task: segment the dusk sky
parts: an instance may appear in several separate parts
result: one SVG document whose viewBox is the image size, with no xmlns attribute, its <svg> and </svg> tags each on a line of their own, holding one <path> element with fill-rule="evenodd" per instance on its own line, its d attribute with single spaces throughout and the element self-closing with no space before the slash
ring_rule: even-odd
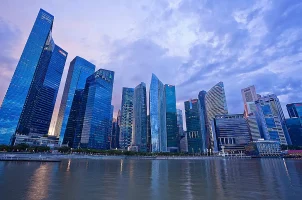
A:
<svg viewBox="0 0 302 200">
<path fill-rule="evenodd" d="M 241 89 L 255 84 L 257 93 L 262 95 L 272 93 L 278 95 L 286 115 L 285 104 L 302 101 L 302 1 L 298 0 L 251 1 L 247 0 L 230 1 L 220 0 L 207 1 L 197 0 L 87 0 L 66 0 L 40 1 L 0 0 L 0 43 L 1 47 L 0 56 L 0 104 L 3 99 L 14 71 L 39 10 L 41 8 L 54 15 L 53 37 L 56 44 L 68 52 L 68 56 L 61 83 L 53 119 L 54 123 L 57 114 L 70 61 L 76 56 L 80 56 L 95 64 L 97 69 L 102 68 L 115 71 L 113 102 L 115 114 L 120 107 L 122 87 L 134 87 L 141 82 L 146 82 L 148 92 L 152 73 L 156 74 L 159 79 L 164 83 L 176 85 L 177 107 L 183 109 L 183 102 L 191 98 L 197 98 L 198 92 L 202 90 L 207 90 L 220 81 L 224 82 L 229 113 L 243 113 L 243 104 L 241 94 Z"/>
</svg>

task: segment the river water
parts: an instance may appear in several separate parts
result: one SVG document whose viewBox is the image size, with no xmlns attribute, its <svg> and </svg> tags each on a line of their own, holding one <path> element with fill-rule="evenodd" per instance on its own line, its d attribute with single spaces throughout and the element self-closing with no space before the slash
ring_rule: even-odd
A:
<svg viewBox="0 0 302 200">
<path fill-rule="evenodd" d="M 16 200 L 20 199 L 33 200 L 47 199 L 51 200 L 62 199 L 82 199 L 86 200 L 95 199 L 137 199 L 141 200 L 152 199 L 185 199 L 235 199 L 254 199 L 259 200 L 266 199 L 302 199 L 302 160 L 264 159 L 207 159 L 199 160 L 134 160 L 129 159 L 93 160 L 79 159 L 65 160 L 60 163 L 11 162 L 0 162 L 0 200 Z"/>
</svg>

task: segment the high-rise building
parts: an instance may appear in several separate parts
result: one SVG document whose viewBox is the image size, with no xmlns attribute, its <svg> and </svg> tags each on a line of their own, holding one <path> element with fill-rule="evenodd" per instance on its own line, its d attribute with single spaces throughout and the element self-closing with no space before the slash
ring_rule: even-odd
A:
<svg viewBox="0 0 302 200">
<path fill-rule="evenodd" d="M 67 55 L 65 51 L 55 44 L 52 38 L 52 30 L 54 18 L 52 15 L 42 9 L 40 9 L 17 66 L 1 106 L 0 111 L 0 144 L 4 144 L 8 145 L 13 143 L 14 134 L 23 134 L 40 135 L 47 134 L 49 128 L 52 115 Z"/>
<path fill-rule="evenodd" d="M 111 104 L 112 100 L 112 96 L 114 77 L 114 73 L 115 72 L 103 69 L 100 69 L 92 75 L 88 77 L 86 82 L 83 100 L 86 107 L 85 112 L 81 137 L 81 146 L 85 148 L 100 149 L 108 149 L 108 138 L 110 127 L 109 122 L 111 118 L 111 112 L 112 108 Z"/>
<path fill-rule="evenodd" d="M 59 144 L 67 144 L 71 147 L 79 146 L 79 137 L 77 140 L 76 144 L 74 144 L 76 127 L 77 125 L 77 121 L 79 120 L 81 104 L 82 104 L 82 97 L 85 87 L 86 79 L 94 73 L 95 69 L 95 65 L 82 58 L 78 56 L 71 61 L 69 68 L 65 85 L 61 102 L 58 115 L 57 121 L 55 129 L 55 133 L 59 138 Z"/>
<path fill-rule="evenodd" d="M 216 115 L 221 115 L 228 114 L 228 112 L 226 98 L 223 82 L 219 82 L 207 92 L 205 99 L 206 105 L 206 110 L 207 114 L 206 117 L 207 122 L 206 122 L 208 134 L 210 137 L 210 145 L 209 145 L 213 150 L 214 141 L 212 128 L 211 124 Z"/>
<path fill-rule="evenodd" d="M 151 151 L 154 152 L 167 152 L 167 141 L 166 120 L 166 102 L 165 97 L 164 86 L 162 82 L 157 78 L 155 74 L 152 74 L 150 89 L 149 98 L 149 108 L 150 118 L 151 140 Z"/>
<path fill-rule="evenodd" d="M 147 152 L 151 152 L 152 151 L 151 148 L 151 130 L 150 119 L 150 115 L 147 115 Z"/>
<path fill-rule="evenodd" d="M 200 114 L 200 109 L 199 100 L 197 99 L 191 99 L 193 100 L 186 101 L 184 102 L 187 132 L 188 152 L 191 153 L 201 153 L 205 151 L 204 149 L 206 149 L 203 143 L 203 136 L 201 131 Z"/>
<path fill-rule="evenodd" d="M 259 140 L 263 136 L 260 124 L 261 124 L 261 121 L 259 121 L 259 118 L 255 102 L 259 97 L 260 96 L 256 94 L 256 91 L 255 86 L 251 86 L 241 90 L 243 100 L 244 104 L 244 115 L 247 120 L 250 129 L 251 137 L 252 135 L 252 140 L 255 141 Z"/>
<path fill-rule="evenodd" d="M 177 110 L 177 122 L 178 134 L 179 138 L 178 139 L 180 139 L 180 137 L 184 136 L 185 134 L 184 135 L 183 124 L 183 117 L 182 110 L 178 109 Z"/>
<path fill-rule="evenodd" d="M 117 149 L 119 146 L 119 134 L 118 130 L 119 130 L 118 126 L 117 119 L 113 118 L 112 123 L 112 132 L 111 143 L 110 147 L 111 145 L 111 149 Z"/>
<path fill-rule="evenodd" d="M 180 137 L 180 152 L 187 153 L 188 151 L 188 143 L 187 134 L 188 133 L 184 132 L 184 135 Z"/>
<path fill-rule="evenodd" d="M 120 147 L 124 149 L 127 149 L 131 144 L 132 135 L 133 117 L 133 102 L 134 92 L 134 88 L 128 88 L 124 87 L 122 93 L 121 115 L 120 136 Z"/>
<path fill-rule="evenodd" d="M 301 118 L 288 118 L 290 119 L 286 119 L 286 124 L 289 134 L 289 135 L 291 139 L 292 145 L 297 146 L 302 146 L 302 122 Z"/>
<path fill-rule="evenodd" d="M 137 151 L 144 152 L 148 151 L 147 150 L 147 105 L 146 88 L 146 84 L 142 82 L 142 83 L 135 87 L 134 91 L 133 106 L 133 128 L 132 141 L 131 145 L 132 147 L 136 147 Z"/>
<path fill-rule="evenodd" d="M 272 94 L 272 95 L 263 96 L 256 101 L 257 111 L 259 115 L 259 118 L 261 122 L 261 128 L 263 132 L 263 136 L 265 140 L 273 140 L 281 142 L 279 143 L 285 145 L 290 145 L 291 141 L 286 126 L 285 118 L 280 104 L 279 100 L 276 95 Z"/>
<path fill-rule="evenodd" d="M 177 124 L 177 118 L 176 103 L 176 99 L 175 86 L 173 85 L 165 84 L 165 89 L 166 109 L 166 121 L 167 141 L 167 150 L 170 152 L 177 152 L 178 150 L 179 144 Z"/>
<path fill-rule="evenodd" d="M 205 100 L 206 96 L 206 91 L 200 91 L 198 96 L 200 111 L 200 123 L 201 127 L 202 141 L 203 139 L 202 143 L 204 148 L 203 150 L 205 154 L 206 149 L 209 149 L 210 147 L 210 138 L 209 134 L 207 130 L 207 124 L 206 126 L 207 120 L 206 104 Z"/>
<path fill-rule="evenodd" d="M 110 116 L 109 123 L 108 138 L 108 142 L 107 149 L 111 149 L 112 135 L 112 130 L 113 126 L 112 128 L 113 120 L 114 107 L 115 106 L 111 105 Z"/>
<path fill-rule="evenodd" d="M 230 114 L 228 115 L 216 115 L 215 119 L 212 122 L 212 127 L 214 139 L 214 150 L 212 151 L 216 152 L 221 151 L 223 148 L 225 152 L 237 152 L 237 153 L 245 151 L 245 147 L 251 140 L 248 124 L 243 114 Z"/>
<path fill-rule="evenodd" d="M 302 103 L 291 103 L 293 104 L 288 104 L 286 105 L 290 118 L 294 118 L 294 117 L 298 118 L 302 118 Z"/>
</svg>

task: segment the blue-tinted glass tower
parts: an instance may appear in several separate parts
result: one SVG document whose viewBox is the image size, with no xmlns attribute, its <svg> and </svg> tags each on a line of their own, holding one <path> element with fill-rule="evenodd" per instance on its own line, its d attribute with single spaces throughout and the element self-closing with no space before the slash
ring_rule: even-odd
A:
<svg viewBox="0 0 302 200">
<path fill-rule="evenodd" d="M 178 150 L 179 145 L 178 138 L 177 119 L 176 102 L 176 97 L 175 86 L 173 85 L 165 84 L 165 90 L 166 110 L 166 121 L 167 141 L 167 147 L 169 152 L 177 152 Z"/>
<path fill-rule="evenodd" d="M 133 131 L 131 147 L 136 147 L 137 150 L 141 152 L 146 152 L 147 150 L 147 103 L 146 88 L 146 84 L 142 82 L 137 86 L 136 86 L 134 91 L 133 108 Z"/>
<path fill-rule="evenodd" d="M 112 108 L 111 104 L 114 78 L 114 73 L 115 72 L 103 69 L 100 69 L 92 75 L 88 77 L 86 82 L 83 99 L 83 104 L 86 108 L 83 120 L 79 125 L 82 126 L 81 141 L 81 147 L 85 148 L 98 149 L 108 149 L 108 139 L 110 127 L 109 122 L 112 118 L 111 113 Z"/>
<path fill-rule="evenodd" d="M 41 9 L 40 10 L 23 51 L 0 109 L 0 144 L 12 144 L 14 135 L 15 133 L 24 134 L 42 135 L 48 133 L 49 126 L 61 78 L 67 55 L 67 53 L 53 42 L 52 35 L 52 29 L 54 17 L 45 11 Z"/>
<path fill-rule="evenodd" d="M 124 87 L 122 93 L 121 115 L 120 134 L 120 139 L 119 137 L 120 143 L 120 147 L 124 149 L 127 149 L 131 144 L 132 136 L 133 116 L 133 102 L 134 92 L 134 88 L 128 88 Z"/>
<path fill-rule="evenodd" d="M 200 123 L 201 127 L 202 143 L 203 147 L 204 147 L 202 151 L 205 153 L 207 148 L 208 150 L 210 147 L 210 138 L 209 131 L 208 133 L 206 122 L 207 124 L 207 120 L 206 103 L 206 99 L 205 101 L 206 95 L 206 91 L 200 91 L 198 96 L 200 111 Z"/>
<path fill-rule="evenodd" d="M 302 120 L 299 118 L 288 118 L 290 119 L 286 119 L 286 124 L 289 134 L 289 135 L 291 139 L 292 145 L 297 146 L 302 146 Z"/>
<path fill-rule="evenodd" d="M 153 74 L 152 75 L 150 88 L 149 101 L 150 122 L 151 136 L 151 151 L 154 152 L 167 152 L 167 141 L 166 120 L 166 104 L 164 86 L 162 82 Z"/>
<path fill-rule="evenodd" d="M 291 103 L 293 104 L 288 104 L 286 105 L 290 118 L 294 118 L 294 117 L 298 118 L 302 118 L 302 103 Z"/>
<path fill-rule="evenodd" d="M 184 102 L 187 131 L 188 151 L 190 153 L 201 153 L 203 152 L 205 148 L 203 145 L 203 140 L 201 131 L 200 118 L 200 105 L 198 99 L 194 99 Z"/>
<path fill-rule="evenodd" d="M 62 98 L 55 129 L 55 134 L 59 136 L 59 140 L 60 144 L 67 144 L 72 147 L 74 147 L 73 143 L 75 134 L 75 128 L 78 120 L 79 114 L 79 109 L 82 103 L 82 99 L 83 91 L 85 87 L 86 79 L 94 73 L 95 69 L 95 65 L 82 58 L 77 56 L 71 62 L 69 68 L 65 85 Z M 77 142 L 76 147 L 80 144 Z"/>
</svg>

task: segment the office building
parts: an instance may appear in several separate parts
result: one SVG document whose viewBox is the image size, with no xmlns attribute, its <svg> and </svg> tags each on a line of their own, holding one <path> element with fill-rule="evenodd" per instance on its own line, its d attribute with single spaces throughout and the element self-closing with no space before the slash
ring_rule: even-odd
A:
<svg viewBox="0 0 302 200">
<path fill-rule="evenodd" d="M 188 143 L 187 134 L 188 133 L 184 132 L 184 135 L 180 137 L 180 152 L 185 153 L 189 152 L 188 151 Z"/>
<path fill-rule="evenodd" d="M 52 30 L 54 18 L 52 15 L 42 9 L 40 9 L 21 56 L 14 73 L 0 109 L 0 144 L 4 144 L 8 145 L 13 144 L 15 134 L 36 135 L 43 135 L 48 133 L 49 127 L 64 67 L 67 55 L 68 53 L 55 44 L 52 38 Z"/>
<path fill-rule="evenodd" d="M 111 104 L 112 100 L 112 96 L 114 77 L 114 73 L 115 72 L 103 69 L 100 69 L 92 75 L 88 77 L 86 82 L 84 94 L 83 99 L 85 107 L 86 107 L 83 122 L 79 125 L 82 126 L 81 143 L 81 147 L 85 148 L 98 149 L 108 149 L 108 138 L 110 127 L 109 122 L 112 116 L 111 113 L 112 108 Z"/>
<path fill-rule="evenodd" d="M 255 141 L 254 141 L 245 146 L 246 154 L 250 156 L 259 157 L 277 157 L 281 156 L 281 152 L 280 143 L 277 141 L 272 141 L 260 139 L 261 140 Z"/>
<path fill-rule="evenodd" d="M 149 108 L 150 118 L 151 140 L 151 151 L 154 152 L 167 152 L 167 141 L 166 120 L 166 102 L 165 97 L 164 86 L 162 82 L 155 76 L 157 75 L 152 74 L 150 89 L 149 98 Z"/>
<path fill-rule="evenodd" d="M 128 88 L 124 87 L 122 93 L 121 115 L 120 136 L 120 147 L 123 149 L 127 149 L 131 144 L 132 135 L 133 117 L 133 102 L 134 92 L 134 88 Z"/>
<path fill-rule="evenodd" d="M 216 153 L 220 151 L 237 153 L 244 152 L 245 150 L 245 145 L 252 141 L 251 140 L 248 124 L 243 114 L 229 114 L 227 115 L 217 115 L 212 122 L 212 127 L 214 139 L 214 147 L 213 152 Z"/>
<path fill-rule="evenodd" d="M 286 126 L 285 118 L 280 104 L 279 100 L 276 95 L 272 94 L 270 95 L 264 96 L 260 98 L 255 102 L 257 107 L 257 109 L 261 123 L 261 128 L 263 132 L 263 136 L 265 140 L 269 140 L 278 141 L 283 145 L 291 145 L 291 142 Z"/>
<path fill-rule="evenodd" d="M 287 128 L 292 144 L 292 145 L 297 146 L 302 146 L 302 119 L 300 118 L 288 118 L 290 119 L 286 119 L 286 124 Z"/>
<path fill-rule="evenodd" d="M 177 110 L 177 122 L 178 136 L 180 140 L 180 137 L 184 136 L 185 134 L 184 135 L 183 124 L 183 117 L 182 110 L 178 109 Z"/>
<path fill-rule="evenodd" d="M 213 149 L 214 141 L 212 127 L 211 125 L 216 115 L 223 115 L 228 114 L 228 112 L 226 98 L 223 82 L 219 82 L 213 87 L 208 91 L 205 97 L 206 109 L 206 114 L 207 112 L 206 118 L 207 122 L 206 123 L 207 127 L 207 131 L 210 138 L 210 146 L 213 151 Z"/>
<path fill-rule="evenodd" d="M 111 139 L 111 143 L 110 147 L 111 149 L 115 149 L 119 148 L 119 131 L 118 133 L 119 128 L 118 126 L 117 119 L 113 118 L 112 123 Z"/>
<path fill-rule="evenodd" d="M 286 105 L 290 118 L 302 118 L 302 103 L 291 103 L 293 104 L 288 104 Z"/>
<path fill-rule="evenodd" d="M 205 100 L 206 96 L 206 91 L 200 91 L 198 96 L 200 111 L 200 123 L 201 127 L 202 141 L 203 139 L 202 143 L 204 147 L 204 152 L 205 150 L 210 148 L 210 136 L 208 131 L 207 130 L 207 124 L 206 126 L 207 120 L 206 104 Z"/>
<path fill-rule="evenodd" d="M 256 141 L 263 137 L 263 136 L 261 128 L 261 122 L 259 119 L 259 118 L 255 102 L 259 97 L 260 96 L 256 94 L 256 91 L 255 86 L 251 86 L 241 90 L 244 106 L 244 115 L 247 120 L 250 130 L 253 142 L 254 141 Z"/>
<path fill-rule="evenodd" d="M 166 121 L 167 141 L 167 150 L 170 152 L 178 152 L 179 142 L 178 138 L 177 119 L 176 103 L 176 99 L 175 86 L 173 85 L 165 84 L 165 90 L 166 110 Z"/>
<path fill-rule="evenodd" d="M 94 73 L 95 69 L 95 65 L 82 58 L 78 56 L 71 61 L 69 68 L 65 85 L 61 102 L 58 115 L 57 121 L 55 129 L 55 135 L 59 136 L 59 143 L 64 144 L 74 148 L 79 146 L 79 139 L 80 135 L 77 136 L 78 138 L 75 137 L 75 131 L 79 119 L 81 104 L 82 106 L 82 97 L 85 87 L 86 79 Z M 77 133 L 81 135 L 81 131 L 79 132 Z M 74 140 L 78 141 L 74 143 Z"/>
<path fill-rule="evenodd" d="M 188 152 L 191 153 L 202 153 L 206 151 L 205 149 L 206 149 L 205 145 L 203 143 L 203 136 L 201 131 L 200 114 L 200 107 L 199 100 L 197 99 L 191 99 L 193 100 L 185 101 L 184 103 L 187 132 Z"/>
<path fill-rule="evenodd" d="M 133 127 L 132 142 L 131 147 L 136 147 L 137 151 L 143 152 L 147 152 L 147 104 L 146 87 L 145 83 L 141 83 L 135 87 L 134 91 L 133 106 Z"/>
</svg>

